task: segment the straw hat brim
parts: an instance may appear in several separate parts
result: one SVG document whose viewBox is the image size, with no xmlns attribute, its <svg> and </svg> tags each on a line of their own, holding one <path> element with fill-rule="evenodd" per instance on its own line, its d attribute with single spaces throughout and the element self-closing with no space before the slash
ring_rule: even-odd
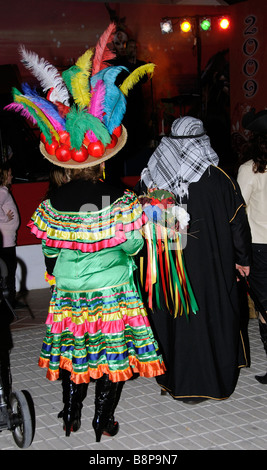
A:
<svg viewBox="0 0 267 470">
<path fill-rule="evenodd" d="M 43 143 L 40 143 L 40 150 L 43 156 L 53 164 L 62 167 L 67 168 L 71 168 L 76 169 L 85 168 L 101 164 L 103 162 L 111 158 L 116 154 L 123 148 L 126 143 L 127 139 L 127 133 L 126 129 L 122 124 L 122 132 L 119 138 L 115 147 L 106 150 L 102 157 L 97 158 L 89 155 L 86 161 L 81 162 L 77 162 L 72 159 L 65 162 L 59 161 L 55 155 L 48 154 Z"/>
</svg>

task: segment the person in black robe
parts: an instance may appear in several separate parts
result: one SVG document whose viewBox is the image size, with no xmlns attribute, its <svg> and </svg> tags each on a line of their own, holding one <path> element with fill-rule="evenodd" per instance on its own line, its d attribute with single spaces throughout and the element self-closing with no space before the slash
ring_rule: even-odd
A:
<svg viewBox="0 0 267 470">
<path fill-rule="evenodd" d="M 245 205 L 238 184 L 218 167 L 218 157 L 211 147 L 209 138 L 205 132 L 202 121 L 186 116 L 173 122 L 170 137 L 164 137 L 143 171 L 137 192 L 145 193 L 148 188 L 155 188 L 171 191 L 175 196 L 178 204 L 185 204 L 190 218 L 187 234 L 183 236 L 183 252 L 185 267 L 198 307 L 197 313 L 190 312 L 189 319 L 184 314 L 176 317 L 165 307 L 158 308 L 155 304 L 150 312 L 150 321 L 156 334 L 166 365 L 166 374 L 156 379 L 158 384 L 174 398 L 190 403 L 195 403 L 209 398 L 219 400 L 228 398 L 234 392 L 240 367 L 247 366 L 247 358 L 241 331 L 241 315 L 237 284 L 237 270 L 244 276 L 249 274 L 251 239 L 250 230 L 245 210 Z"/>
</svg>

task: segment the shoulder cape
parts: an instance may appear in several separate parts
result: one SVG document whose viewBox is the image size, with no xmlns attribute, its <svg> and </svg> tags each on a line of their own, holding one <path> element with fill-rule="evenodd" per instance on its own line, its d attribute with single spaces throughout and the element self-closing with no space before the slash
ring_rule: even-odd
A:
<svg viewBox="0 0 267 470">
<path fill-rule="evenodd" d="M 60 212 L 53 208 L 49 200 L 43 201 L 35 211 L 28 226 L 33 234 L 38 238 L 44 240 L 46 245 L 51 247 L 72 249 L 79 250 L 83 252 L 94 252 L 119 245 L 127 240 L 127 232 L 134 230 L 139 230 L 145 222 L 146 217 L 136 195 L 130 191 L 125 191 L 122 197 L 118 198 L 115 202 L 101 210 L 94 212 Z"/>
</svg>

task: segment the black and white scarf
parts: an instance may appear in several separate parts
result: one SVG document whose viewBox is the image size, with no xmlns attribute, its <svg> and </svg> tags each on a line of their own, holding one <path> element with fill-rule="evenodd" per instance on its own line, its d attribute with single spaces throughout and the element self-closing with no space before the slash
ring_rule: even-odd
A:
<svg viewBox="0 0 267 470">
<path fill-rule="evenodd" d="M 211 165 L 217 166 L 219 161 L 219 157 L 211 147 L 209 138 L 206 134 L 201 120 L 188 116 L 173 121 L 171 129 L 171 135 L 168 137 L 163 137 L 160 144 L 150 158 L 147 167 L 141 172 L 141 180 L 145 183 L 148 188 L 152 188 L 165 189 L 171 191 L 175 196 L 180 198 L 188 194 L 188 187 L 190 183 L 198 181 L 207 168 Z"/>
</svg>

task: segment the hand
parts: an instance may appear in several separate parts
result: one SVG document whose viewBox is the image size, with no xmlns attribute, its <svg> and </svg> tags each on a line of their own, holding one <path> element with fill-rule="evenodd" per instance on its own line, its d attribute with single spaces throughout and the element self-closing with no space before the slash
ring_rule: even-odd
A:
<svg viewBox="0 0 267 470">
<path fill-rule="evenodd" d="M 9 221 L 11 221 L 14 217 L 14 213 L 10 210 L 9 210 L 6 215 L 7 215 Z"/>
<path fill-rule="evenodd" d="M 236 264 L 236 268 L 239 272 L 242 277 L 248 276 L 250 272 L 250 266 L 243 266 Z M 239 281 L 238 277 L 237 280 Z"/>
</svg>

